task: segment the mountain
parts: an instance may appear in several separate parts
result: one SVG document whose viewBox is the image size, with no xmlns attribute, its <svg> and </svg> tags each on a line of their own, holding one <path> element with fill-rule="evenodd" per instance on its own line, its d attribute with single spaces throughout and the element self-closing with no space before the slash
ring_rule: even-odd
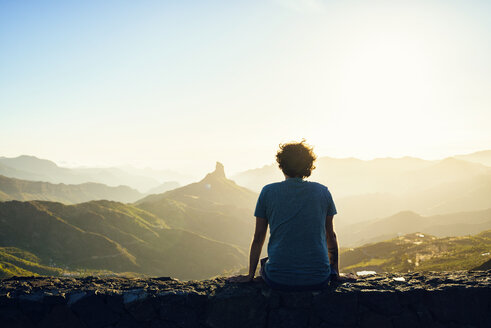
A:
<svg viewBox="0 0 491 328">
<path fill-rule="evenodd" d="M 412 233 L 392 239 L 355 248 L 341 250 L 340 257 L 340 270 L 344 272 L 353 272 L 367 270 L 372 270 L 378 272 L 437 271 L 444 271 L 467 270 L 483 267 L 491 260 L 490 250 L 491 246 L 491 229 L 472 236 L 452 237 L 440 238 L 424 233 Z"/>
<path fill-rule="evenodd" d="M 401 208 L 411 209 L 423 214 L 428 215 L 443 214 L 456 212 L 482 210 L 491 208 L 491 173 L 486 173 L 480 174 L 479 173 L 466 175 L 458 180 L 442 183 L 429 188 L 404 194 L 399 196 L 400 201 L 398 206 Z"/>
<path fill-rule="evenodd" d="M 150 189 L 155 187 L 160 184 L 159 180 L 140 175 L 135 175 L 118 168 L 112 167 L 107 168 L 70 168 L 71 172 L 81 177 L 85 181 L 89 181 L 101 183 L 111 186 L 127 185 L 138 190 L 143 193 Z"/>
<path fill-rule="evenodd" d="M 132 174 L 118 168 L 68 168 L 60 167 L 51 161 L 31 156 L 22 155 L 18 157 L 12 158 L 0 157 L 0 174 L 8 177 L 26 180 L 37 181 L 41 181 L 53 183 L 78 184 L 89 182 L 100 183 L 112 186 L 128 185 L 143 192 L 160 184 L 158 180 L 145 176 Z"/>
<path fill-rule="evenodd" d="M 0 157 L 0 163 L 4 165 L 9 167 L 14 168 L 23 172 L 36 172 L 41 176 L 47 175 L 62 174 L 69 174 L 69 169 L 59 168 L 54 162 L 47 160 L 38 158 L 34 156 L 21 155 L 15 158 Z"/>
<path fill-rule="evenodd" d="M 258 194 L 238 185 L 233 181 L 226 178 L 223 165 L 217 162 L 215 171 L 206 175 L 202 180 L 161 194 L 147 196 L 137 202 L 136 206 L 149 212 L 163 219 L 171 227 L 194 232 L 212 239 L 236 245 L 244 249 L 249 247 L 252 237 L 255 223 L 253 213 Z"/>
<path fill-rule="evenodd" d="M 448 158 L 438 161 L 429 161 L 411 157 L 393 158 L 380 158 L 366 161 L 353 158 L 338 159 L 327 157 L 320 157 L 316 163 L 316 168 L 312 173 L 310 179 L 327 185 L 334 193 L 337 198 L 374 193 L 391 193 L 398 195 L 426 189 L 444 183 L 457 181 L 479 175 L 491 174 L 491 168 L 483 165 L 454 158 Z M 265 184 L 283 179 L 280 169 L 275 164 L 257 169 L 246 171 L 238 174 L 233 177 L 238 183 L 258 192 Z"/>
<path fill-rule="evenodd" d="M 226 178 L 223 165 L 217 161 L 215 171 L 206 175 L 201 181 L 194 183 L 160 194 L 147 196 L 136 203 L 155 202 L 164 199 L 171 199 L 194 204 L 202 202 L 212 203 L 222 205 L 231 205 L 240 208 L 250 208 L 254 206 L 258 196 L 255 192 L 238 185 L 233 181 Z"/>
<path fill-rule="evenodd" d="M 275 163 L 270 165 L 265 165 L 260 168 L 251 169 L 237 174 L 232 177 L 237 183 L 250 189 L 251 190 L 258 192 L 267 184 L 279 181 L 284 180 L 284 177 L 281 171 Z"/>
<path fill-rule="evenodd" d="M 149 190 L 148 190 L 146 194 L 156 194 L 163 193 L 167 191 L 175 189 L 180 187 L 180 184 L 176 181 L 167 181 L 156 187 Z"/>
<path fill-rule="evenodd" d="M 482 175 L 471 175 L 460 180 L 443 183 L 421 190 L 412 190 L 402 194 L 390 193 L 374 193 L 342 197 L 335 200 L 338 211 L 338 215 L 335 220 L 339 226 L 344 226 L 361 222 L 368 221 L 374 218 L 386 217 L 403 210 L 410 210 L 425 215 L 431 215 L 473 211 L 491 208 L 491 174 L 484 174 Z"/>
<path fill-rule="evenodd" d="M 368 221 L 378 217 L 386 217 L 403 210 L 409 210 L 425 215 L 443 214 L 487 209 L 491 207 L 491 168 L 484 165 L 455 158 L 448 158 L 437 161 L 429 161 L 411 157 L 395 158 L 382 158 L 366 161 L 353 158 L 338 159 L 327 157 L 317 159 L 316 168 L 309 180 L 317 181 L 329 187 L 339 211 L 335 221 L 338 226 L 346 226 L 360 222 Z M 256 190 L 268 183 L 281 179 L 281 172 L 275 165 L 271 165 L 237 174 L 234 178 L 240 184 Z"/>
<path fill-rule="evenodd" d="M 476 176 L 487 175 L 491 174 L 491 168 L 481 164 L 469 162 L 451 157 L 442 160 L 430 166 L 417 170 L 407 171 L 400 177 L 406 186 L 405 191 L 409 190 L 418 191 L 424 190 L 433 187 L 437 186 L 443 183 L 449 183 L 471 178 Z"/>
<path fill-rule="evenodd" d="M 491 150 L 483 150 L 485 151 L 480 151 L 468 154 L 460 155 L 455 156 L 455 158 L 465 160 L 471 162 L 479 163 L 483 165 L 490 166 L 491 166 Z"/>
<path fill-rule="evenodd" d="M 165 221 L 148 212 L 131 205 L 107 201 L 95 201 L 74 205 L 65 205 L 60 203 L 40 201 L 32 201 L 26 202 L 10 201 L 0 203 L 0 247 L 14 247 L 33 254 L 39 259 L 39 265 L 61 267 L 68 270 L 88 269 L 93 270 L 108 270 L 114 272 L 132 272 L 156 276 L 172 276 L 181 279 L 204 279 L 242 266 L 247 259 L 243 251 L 234 246 L 204 237 L 188 231 L 170 228 Z"/>
<path fill-rule="evenodd" d="M 130 165 L 121 165 L 116 167 L 126 172 L 136 176 L 142 176 L 156 180 L 161 181 L 175 181 L 181 185 L 188 184 L 196 181 L 197 177 L 193 175 L 184 174 L 180 172 L 174 170 L 168 169 L 154 169 L 149 167 L 141 168 L 137 168 Z M 148 194 L 152 192 L 147 191 Z"/>
<path fill-rule="evenodd" d="M 15 200 L 46 200 L 66 203 L 66 204 L 86 202 L 86 201 L 103 199 L 124 202 L 132 202 L 142 197 L 142 194 L 137 191 L 126 186 L 111 187 L 97 183 L 87 183 L 75 185 L 58 184 L 54 184 L 46 182 L 36 182 L 10 178 L 0 175 L 0 201 Z"/>
<path fill-rule="evenodd" d="M 37 174 L 33 172 L 28 172 L 24 171 L 5 165 L 1 163 L 1 157 L 0 159 L 0 175 L 3 175 L 9 177 L 13 177 L 21 179 L 31 180 L 35 181 L 39 181 L 43 180 L 44 176 Z"/>
<path fill-rule="evenodd" d="M 426 217 L 410 211 L 404 211 L 388 217 L 350 225 L 340 226 L 337 230 L 339 237 L 339 241 L 344 247 L 361 245 L 367 243 L 380 241 L 400 235 L 422 231 L 441 237 L 448 236 L 461 236 L 469 234 L 474 234 L 484 230 L 491 229 L 491 209 L 479 211 L 430 216 Z"/>
<path fill-rule="evenodd" d="M 312 176 L 308 179 L 325 184 L 335 192 L 336 197 L 342 197 L 367 193 L 388 192 L 399 189 L 405 185 L 400 181 L 400 176 L 408 171 L 422 169 L 434 164 L 434 162 L 410 157 L 396 158 L 381 158 L 367 161 L 354 158 L 346 158 L 340 159 L 328 157 L 320 157 L 316 162 L 316 169 L 312 171 Z M 253 190 L 258 191 L 266 184 L 284 179 L 280 169 L 274 164 L 236 174 L 233 178 L 238 183 Z"/>
</svg>

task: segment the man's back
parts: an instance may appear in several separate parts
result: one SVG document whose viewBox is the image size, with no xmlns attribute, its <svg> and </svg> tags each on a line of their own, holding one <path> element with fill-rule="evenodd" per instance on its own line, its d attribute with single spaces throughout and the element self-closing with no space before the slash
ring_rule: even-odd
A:
<svg viewBox="0 0 491 328">
<path fill-rule="evenodd" d="M 318 183 L 305 181 L 301 178 L 289 178 L 282 182 L 270 184 L 264 187 L 259 197 L 254 216 L 267 219 L 271 234 L 268 246 L 269 259 L 265 266 L 266 276 L 274 282 L 286 285 L 312 285 L 320 283 L 329 278 L 330 273 L 329 260 L 326 243 L 325 220 L 327 215 L 333 215 L 337 212 L 330 193 L 326 187 Z"/>
</svg>

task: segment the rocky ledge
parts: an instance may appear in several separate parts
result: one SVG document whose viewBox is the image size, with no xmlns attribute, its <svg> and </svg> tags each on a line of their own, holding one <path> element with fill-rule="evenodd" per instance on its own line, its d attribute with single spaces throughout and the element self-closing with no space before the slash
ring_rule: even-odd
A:
<svg viewBox="0 0 491 328">
<path fill-rule="evenodd" d="M 212 280 L 183 282 L 169 278 L 138 279 L 114 277 L 95 277 L 75 278 L 43 277 L 12 278 L 0 281 L 0 327 L 9 327 L 297 327 L 491 327 L 491 271 L 485 271 L 429 273 L 383 274 L 362 277 L 354 283 L 333 284 L 324 290 L 313 292 L 281 292 L 272 290 L 262 283 L 235 284 L 227 282 L 222 278 Z"/>
</svg>

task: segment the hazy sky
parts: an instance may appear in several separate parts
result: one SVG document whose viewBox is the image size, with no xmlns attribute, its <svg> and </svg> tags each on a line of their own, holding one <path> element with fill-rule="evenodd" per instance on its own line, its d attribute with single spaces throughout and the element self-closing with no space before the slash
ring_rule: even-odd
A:
<svg viewBox="0 0 491 328">
<path fill-rule="evenodd" d="M 269 0 L 245 1 L 4 1 L 0 2 L 0 157 L 27 154 L 71 164 L 107 165 L 129 163 L 134 165 L 172 168 L 181 167 L 181 171 L 201 174 L 213 167 L 216 160 L 222 161 L 230 173 L 271 163 L 279 142 L 306 138 L 321 156 L 370 158 L 409 155 L 432 159 L 491 147 L 491 1 L 366 1 Z"/>
</svg>

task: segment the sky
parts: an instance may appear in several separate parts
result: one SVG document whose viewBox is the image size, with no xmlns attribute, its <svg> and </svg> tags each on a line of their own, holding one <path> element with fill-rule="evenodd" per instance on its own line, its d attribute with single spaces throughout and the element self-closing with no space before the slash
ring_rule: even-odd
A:
<svg viewBox="0 0 491 328">
<path fill-rule="evenodd" d="M 216 161 L 223 162 L 228 173 L 232 173 L 272 163 L 279 143 L 306 138 L 319 156 L 369 158 L 411 156 L 433 159 L 491 148 L 491 1 L 417 1 L 288 0 L 210 1 L 34 1 L 0 0 L 0 156 L 35 155 L 65 165 L 130 165 L 172 169 L 198 176 L 214 167 Z"/>
</svg>

